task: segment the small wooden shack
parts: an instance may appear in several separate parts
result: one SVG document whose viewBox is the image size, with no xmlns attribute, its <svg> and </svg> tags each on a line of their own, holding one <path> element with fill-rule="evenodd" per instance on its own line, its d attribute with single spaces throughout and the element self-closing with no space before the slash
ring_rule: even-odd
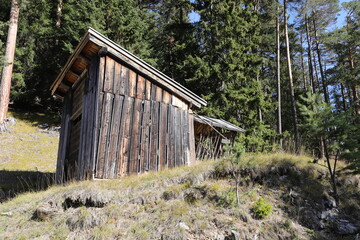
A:
<svg viewBox="0 0 360 240">
<path fill-rule="evenodd" d="M 162 73 L 94 30 L 89 29 L 51 87 L 52 94 L 62 99 L 64 103 L 57 163 L 56 180 L 59 183 L 73 179 L 114 178 L 130 174 L 135 174 L 183 165 L 191 165 L 195 160 L 195 150 L 192 107 L 200 107 L 206 105 L 205 101 Z"/>
<path fill-rule="evenodd" d="M 233 144 L 236 137 L 239 132 L 245 132 L 245 130 L 231 123 L 221 119 L 217 119 L 209 117 L 197 115 L 195 113 L 194 120 L 194 129 L 196 149 L 196 159 L 200 160 L 207 159 L 215 159 L 223 156 L 224 152 L 224 144 Z"/>
</svg>

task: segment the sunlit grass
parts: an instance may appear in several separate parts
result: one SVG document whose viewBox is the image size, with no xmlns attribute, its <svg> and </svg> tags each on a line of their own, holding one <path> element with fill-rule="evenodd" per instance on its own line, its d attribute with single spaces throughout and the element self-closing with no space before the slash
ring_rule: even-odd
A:
<svg viewBox="0 0 360 240">
<path fill-rule="evenodd" d="M 15 126 L 10 126 L 12 133 L 4 133 L 0 134 L 0 170 L 40 171 L 45 172 L 55 172 L 59 135 L 57 134 L 49 135 L 39 129 L 38 126 L 45 123 L 52 124 L 58 123 L 53 115 L 48 116 L 43 113 L 28 113 L 20 111 L 10 111 L 9 116 L 14 116 L 17 122 Z"/>
</svg>

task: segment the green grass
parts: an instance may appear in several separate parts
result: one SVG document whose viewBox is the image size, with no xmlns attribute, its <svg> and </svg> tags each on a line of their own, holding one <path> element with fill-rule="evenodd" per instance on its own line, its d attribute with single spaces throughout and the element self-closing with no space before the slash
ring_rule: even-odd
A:
<svg viewBox="0 0 360 240">
<path fill-rule="evenodd" d="M 17 124 L 10 127 L 12 131 L 11 133 L 4 133 L 0 134 L 0 170 L 17 171 L 30 171 L 53 172 L 55 171 L 59 136 L 58 134 L 50 135 L 41 130 L 38 126 L 45 123 L 51 125 L 55 125 L 59 126 L 59 116 L 49 115 L 44 113 L 34 112 L 29 113 L 19 110 L 13 110 L 9 112 L 9 116 L 15 117 Z"/>
<path fill-rule="evenodd" d="M 321 193 L 330 189 L 329 183 L 324 174 L 327 170 L 322 163 L 314 164 L 309 156 L 295 156 L 283 153 L 274 153 L 270 154 L 249 154 L 242 157 L 242 167 L 251 168 L 255 175 L 263 174 L 261 183 L 244 176 L 240 189 L 240 207 L 235 202 L 235 188 L 233 179 L 225 174 L 215 178 L 215 169 L 222 161 L 202 161 L 191 167 L 184 166 L 140 175 L 134 175 L 112 180 L 75 182 L 60 186 L 53 186 L 45 191 L 32 191 L 19 195 L 8 201 L 0 204 L 0 239 L 64 239 L 68 237 L 74 239 L 157 239 L 161 238 L 166 239 L 176 236 L 180 239 L 209 238 L 216 238 L 214 234 L 224 234 L 234 230 L 252 238 L 257 231 L 264 239 L 276 239 L 280 236 L 288 240 L 294 235 L 299 239 L 309 239 L 318 234 L 317 230 L 307 229 L 298 222 L 298 203 L 289 199 L 289 189 L 293 190 L 300 195 L 296 200 L 306 199 L 309 203 L 321 201 Z M 58 135 L 48 135 L 37 128 L 41 124 L 59 125 L 59 118 L 41 113 L 29 113 L 21 111 L 13 111 L 9 113 L 16 118 L 17 124 L 12 127 L 13 132 L 0 134 L 0 188 L 6 189 L 14 187 L 14 181 L 26 172 L 25 177 L 17 183 L 23 188 L 34 183 L 38 177 L 30 178 L 30 174 L 55 171 L 58 140 Z M 92 200 L 99 199 L 106 202 L 103 208 L 84 206 L 67 208 L 60 214 L 46 221 L 41 221 L 33 218 L 35 210 L 39 207 L 50 202 L 61 206 L 69 196 L 74 199 L 80 198 Z M 351 191 L 342 188 L 340 192 L 344 197 L 341 201 L 354 213 L 359 212 L 359 201 L 360 191 L 353 187 Z M 255 216 L 253 208 L 258 199 L 265 199 L 272 205 L 273 211 L 262 220 Z M 185 230 L 179 227 L 180 221 L 188 226 L 191 230 Z M 277 169 L 282 168 L 287 170 L 280 175 Z M 319 173 L 324 175 L 319 180 Z"/>
</svg>

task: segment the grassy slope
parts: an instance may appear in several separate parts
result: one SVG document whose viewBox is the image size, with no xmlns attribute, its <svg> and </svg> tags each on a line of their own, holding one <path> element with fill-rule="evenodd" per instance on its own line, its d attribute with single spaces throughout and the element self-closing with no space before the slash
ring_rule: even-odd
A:
<svg viewBox="0 0 360 240">
<path fill-rule="evenodd" d="M 227 174 L 227 166 L 218 162 L 206 161 L 191 167 L 184 167 L 138 176 L 131 176 L 116 180 L 96 181 L 88 181 L 70 184 L 66 186 L 54 186 L 45 191 L 33 192 L 22 194 L 7 202 L 0 204 L 0 239 L 168 239 L 223 239 L 234 230 L 240 234 L 240 239 L 353 239 L 351 236 L 336 236 L 329 231 L 330 225 L 321 230 L 311 227 L 312 217 L 321 212 L 322 195 L 330 189 L 327 179 L 325 168 L 317 164 L 311 164 L 308 157 L 297 157 L 285 154 L 271 154 L 269 155 L 251 155 L 243 158 L 244 167 L 240 192 L 240 206 L 235 205 L 234 182 Z M 1 154 L 7 156 L 8 161 L 0 166 L 9 170 L 33 170 L 34 166 L 43 171 L 54 171 L 57 145 L 57 136 L 50 136 L 38 131 L 37 125 L 43 123 L 53 123 L 47 117 L 40 114 L 21 113 L 15 113 L 18 121 L 12 134 L 0 135 Z M 360 192 L 358 187 L 344 185 L 344 179 L 340 179 L 343 186 L 340 190 L 342 205 L 338 210 L 342 214 L 360 216 Z M 265 219 L 256 219 L 252 211 L 253 205 L 261 196 L 273 204 L 273 212 Z M 24 138 L 34 148 L 30 153 L 39 151 L 39 155 L 28 155 L 22 151 L 29 151 L 27 146 L 19 147 L 17 141 L 24 142 Z M 37 218 L 41 209 L 47 209 L 49 218 L 45 221 Z M 14 148 L 4 143 L 3 139 L 9 139 Z M 4 147 L 10 149 L 5 155 Z M 37 146 L 45 147 L 41 152 Z"/>
<path fill-rule="evenodd" d="M 231 235 L 231 229 L 240 233 L 240 239 L 309 239 L 340 239 L 326 229 L 321 232 L 307 225 L 308 218 L 315 214 L 314 210 L 322 201 L 321 194 L 329 189 L 326 181 L 318 180 L 320 175 L 325 173 L 322 167 L 309 163 L 310 158 L 279 154 L 245 157 L 244 163 L 250 162 L 255 175 L 244 175 L 243 183 L 240 189 L 240 206 L 236 206 L 233 180 L 226 176 L 226 168 L 217 162 L 207 161 L 199 163 L 192 167 L 184 167 L 138 176 L 131 176 L 116 180 L 96 181 L 88 181 L 61 186 L 54 186 L 46 191 L 23 194 L 12 200 L 0 205 L 0 235 L 5 239 L 72 239 L 221 239 Z M 272 204 L 274 211 L 265 219 L 256 219 L 252 211 L 253 205 L 261 196 Z M 346 196 L 342 190 L 344 209 L 338 208 L 342 212 L 346 210 L 359 214 L 359 191 L 350 193 L 358 195 Z M 43 221 L 36 218 L 36 211 L 43 207 L 50 209 L 52 217 Z M 297 192 L 297 198 L 289 197 L 290 191 Z M 351 237 L 341 236 L 342 239 L 352 239 Z M 346 198 L 353 199 L 353 203 L 348 202 Z"/>
<path fill-rule="evenodd" d="M 54 172 L 56 167 L 56 160 L 58 141 L 58 134 L 49 134 L 41 130 L 38 126 L 45 123 L 50 125 L 51 124 L 59 125 L 59 120 L 57 117 L 49 116 L 43 113 L 33 112 L 27 112 L 16 110 L 18 111 L 11 111 L 8 115 L 15 117 L 17 124 L 11 127 L 12 131 L 11 133 L 4 133 L 0 134 L 0 170 L 15 171 L 13 170 L 30 171 Z"/>
</svg>

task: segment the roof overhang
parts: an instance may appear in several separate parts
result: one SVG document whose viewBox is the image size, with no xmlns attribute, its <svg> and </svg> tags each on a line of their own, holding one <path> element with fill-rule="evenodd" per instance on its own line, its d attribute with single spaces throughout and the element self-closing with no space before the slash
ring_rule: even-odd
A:
<svg viewBox="0 0 360 240">
<path fill-rule="evenodd" d="M 160 86 L 166 89 L 171 93 L 181 98 L 190 104 L 200 108 L 202 106 L 206 106 L 206 101 L 198 96 L 175 81 L 150 65 L 126 50 L 114 42 L 93 29 L 90 27 L 70 57 L 62 70 L 50 88 L 52 95 L 63 98 L 67 92 L 76 81 L 78 81 L 93 57 L 98 55 L 100 50 L 101 54 L 106 54 L 112 57 L 121 63 L 125 64 L 156 83 Z"/>
<path fill-rule="evenodd" d="M 217 127 L 225 129 L 230 131 L 241 132 L 245 132 L 245 130 L 244 129 L 233 124 L 222 119 L 217 119 L 205 116 L 195 115 L 194 116 L 194 121 L 204 124 L 205 124 L 209 125 L 213 127 Z"/>
</svg>

